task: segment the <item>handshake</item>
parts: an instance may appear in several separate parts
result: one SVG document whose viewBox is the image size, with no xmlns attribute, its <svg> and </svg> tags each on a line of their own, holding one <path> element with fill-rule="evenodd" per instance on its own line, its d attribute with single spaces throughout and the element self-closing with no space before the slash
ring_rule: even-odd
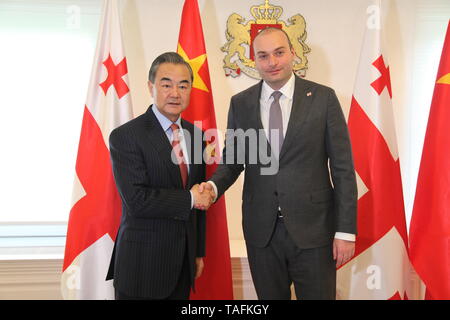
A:
<svg viewBox="0 0 450 320">
<path fill-rule="evenodd" d="M 214 201 L 216 197 L 213 186 L 209 183 L 205 182 L 200 183 L 202 184 L 197 184 L 192 187 L 190 191 L 191 191 L 194 199 L 194 207 L 195 209 L 204 210 L 208 210 L 211 205 Z"/>
</svg>

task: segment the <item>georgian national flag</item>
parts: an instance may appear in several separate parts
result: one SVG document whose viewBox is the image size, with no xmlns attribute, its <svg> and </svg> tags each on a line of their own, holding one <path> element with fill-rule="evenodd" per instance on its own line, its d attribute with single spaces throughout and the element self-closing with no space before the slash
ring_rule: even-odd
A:
<svg viewBox="0 0 450 320">
<path fill-rule="evenodd" d="M 206 172 L 206 181 L 215 172 L 220 154 L 220 147 L 217 140 L 217 130 L 207 57 L 200 15 L 197 0 L 186 0 L 183 9 L 177 51 L 191 66 L 194 74 L 194 78 L 189 107 L 183 112 L 182 117 L 198 126 L 203 130 L 210 133 L 207 143 L 206 152 L 208 158 Z M 203 299 L 212 300 L 226 300 L 233 299 L 232 279 L 229 242 L 227 226 L 225 200 L 222 196 L 211 206 L 206 215 L 207 224 L 206 229 L 206 256 L 204 260 L 204 269 L 202 274 L 196 281 L 196 292 L 191 294 L 190 298 L 197 300 Z"/>
<path fill-rule="evenodd" d="M 414 205 L 410 229 L 410 246 L 411 260 L 417 273 L 426 287 L 425 296 L 419 298 L 424 298 L 428 300 L 450 300 L 450 137 L 449 132 L 450 110 L 450 22 L 449 22 L 437 75 L 433 97 L 431 105 L 418 178 Z"/>
<path fill-rule="evenodd" d="M 393 111 L 390 72 L 386 51 L 382 39 L 380 2 L 376 1 L 368 9 L 368 17 L 350 110 L 348 123 L 358 184 L 358 212 L 357 216 L 358 234 L 356 238 L 356 250 L 354 258 L 338 270 L 337 279 L 337 299 L 407 299 L 410 279 L 410 264 L 408 256 L 408 245 L 401 178 Z"/>
<path fill-rule="evenodd" d="M 110 159 L 108 139 L 111 131 L 132 118 L 132 108 L 128 83 L 127 61 L 124 53 L 117 0 L 105 0 L 104 3 L 96 51 L 84 112 L 76 164 L 76 171 L 73 192 L 72 208 L 69 217 L 61 286 L 63 299 L 114 299 L 113 281 L 105 281 L 115 239 L 120 222 L 121 212 L 121 201 L 113 177 Z"/>
</svg>

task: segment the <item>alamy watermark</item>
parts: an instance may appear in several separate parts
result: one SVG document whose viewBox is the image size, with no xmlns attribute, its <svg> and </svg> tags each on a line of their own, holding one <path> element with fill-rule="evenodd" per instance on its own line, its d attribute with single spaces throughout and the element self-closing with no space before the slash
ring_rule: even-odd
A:
<svg viewBox="0 0 450 320">
<path fill-rule="evenodd" d="M 366 23 L 368 29 L 371 30 L 380 30 L 381 18 L 380 13 L 381 15 L 381 10 L 379 5 L 371 5 L 367 7 L 366 12 L 368 16 Z"/>
<path fill-rule="evenodd" d="M 70 30 L 80 29 L 81 25 L 81 9 L 79 6 L 75 5 L 71 5 L 66 7 L 66 12 L 68 16 L 66 20 L 66 27 Z"/>
<path fill-rule="evenodd" d="M 216 128 L 205 130 L 203 133 L 199 130 L 194 131 L 194 137 L 184 128 L 180 139 L 184 139 L 189 152 L 189 162 L 195 164 L 200 164 L 204 163 L 208 164 L 243 165 L 260 165 L 261 175 L 274 175 L 278 172 L 279 166 L 278 155 L 273 153 L 270 149 L 267 136 L 264 129 L 255 129 L 251 128 L 246 130 L 240 129 L 227 129 L 225 135 L 225 147 L 221 158 L 218 141 L 223 141 L 223 134 Z M 270 130 L 271 141 L 278 141 L 279 133 L 279 129 Z M 176 153 L 180 150 L 175 148 L 171 155 L 171 159 L 174 164 L 178 164 Z M 197 121 L 193 124 L 201 129 L 202 121 Z M 212 148 L 203 148 L 205 143 L 212 146 Z"/>
</svg>

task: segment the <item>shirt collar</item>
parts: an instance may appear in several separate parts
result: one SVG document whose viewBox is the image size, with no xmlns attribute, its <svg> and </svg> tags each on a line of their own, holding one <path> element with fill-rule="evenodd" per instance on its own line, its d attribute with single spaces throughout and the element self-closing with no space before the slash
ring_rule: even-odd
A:
<svg viewBox="0 0 450 320">
<path fill-rule="evenodd" d="M 293 72 L 292 74 L 288 81 L 283 87 L 276 91 L 279 91 L 285 96 L 290 99 L 294 98 L 293 97 L 295 85 L 295 77 Z M 268 102 L 271 97 L 272 93 L 277 90 L 272 89 L 265 81 L 263 81 L 261 94 L 261 98 L 263 101 Z"/>
<path fill-rule="evenodd" d="M 161 126 L 165 132 L 169 129 L 173 122 L 170 120 L 160 112 L 155 103 L 152 108 L 153 111 Z M 179 118 L 174 122 L 181 128 L 182 128 L 181 123 L 181 117 L 177 117 Z"/>
</svg>

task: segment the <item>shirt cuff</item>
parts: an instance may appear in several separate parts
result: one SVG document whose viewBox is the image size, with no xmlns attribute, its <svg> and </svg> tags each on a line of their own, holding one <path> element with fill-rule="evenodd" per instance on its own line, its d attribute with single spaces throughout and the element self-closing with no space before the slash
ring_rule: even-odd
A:
<svg viewBox="0 0 450 320">
<path fill-rule="evenodd" d="M 335 239 L 337 239 L 349 241 L 355 242 L 356 238 L 355 234 L 346 233 L 340 232 L 336 232 L 335 235 Z"/>
<path fill-rule="evenodd" d="M 194 207 L 194 196 L 192 192 L 193 191 L 190 191 L 191 199 L 191 211 Z"/>
<path fill-rule="evenodd" d="M 207 183 L 211 184 L 213 188 L 215 195 L 215 199 L 214 197 L 213 202 L 216 202 L 218 193 L 218 191 L 217 187 L 213 181 L 207 181 Z"/>
</svg>

